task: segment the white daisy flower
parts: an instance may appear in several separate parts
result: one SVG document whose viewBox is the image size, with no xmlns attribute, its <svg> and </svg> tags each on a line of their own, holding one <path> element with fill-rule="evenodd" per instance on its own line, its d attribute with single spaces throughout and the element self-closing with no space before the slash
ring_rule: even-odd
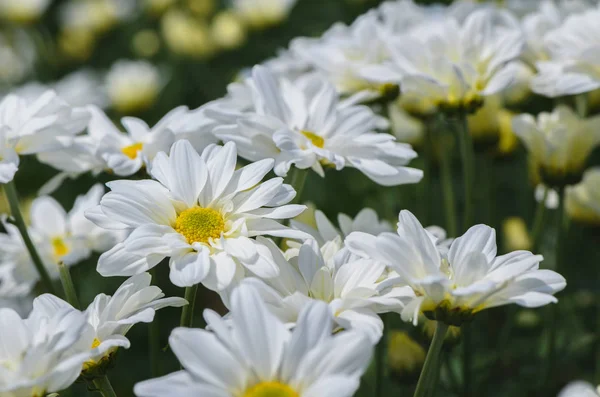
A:
<svg viewBox="0 0 600 397">
<path fill-rule="evenodd" d="M 4 0 L 0 2 L 0 18 L 16 23 L 31 23 L 37 21 L 44 13 L 51 3 L 51 0 Z"/>
<path fill-rule="evenodd" d="M 417 155 L 409 145 L 396 142 L 392 135 L 375 132 L 381 120 L 366 106 L 344 106 L 340 104 L 334 88 L 322 79 L 311 76 L 293 83 L 284 79 L 279 81 L 268 69 L 257 65 L 253 70 L 250 86 L 253 91 L 254 111 L 232 118 L 229 126 L 219 126 L 213 133 L 222 140 L 235 142 L 242 157 L 252 161 L 268 158 L 275 158 L 275 173 L 284 177 L 292 166 L 302 169 L 311 168 L 320 175 L 324 175 L 324 167 L 333 167 L 338 170 L 347 167 L 354 167 L 376 182 L 385 186 L 419 182 L 422 177 L 422 171 L 404 166 Z"/>
<path fill-rule="evenodd" d="M 303 233 L 286 227 L 275 220 L 293 218 L 306 208 L 301 205 L 285 205 L 293 199 L 295 192 L 291 186 L 284 184 L 282 178 L 275 178 L 259 183 L 273 167 L 273 159 L 264 159 L 235 171 L 237 154 L 235 144 L 231 143 L 222 146 L 210 145 L 200 156 L 186 140 L 180 140 L 173 145 L 169 155 L 158 153 L 149 172 L 156 180 L 114 181 L 107 184 L 112 191 L 105 195 L 96 209 L 87 213 L 88 218 L 100 225 L 133 229 L 132 234 L 122 243 L 100 257 L 97 270 L 104 276 L 129 275 L 140 273 L 154 266 L 166 257 L 170 258 L 170 279 L 177 286 L 191 286 L 201 282 L 209 288 L 219 290 L 228 286 L 235 277 L 243 277 L 244 266 L 264 276 L 275 276 L 278 270 L 260 260 L 253 237 L 261 235 L 296 238 L 309 237 Z M 131 255 L 146 258 L 147 262 L 131 261 Z"/>
<path fill-rule="evenodd" d="M 567 212 L 572 219 L 585 224 L 594 225 L 600 225 L 600 167 L 593 167 L 585 171 L 582 181 L 577 184 L 566 188 L 565 204 Z"/>
<path fill-rule="evenodd" d="M 10 308 L 16 311 L 20 315 L 24 317 L 30 313 L 32 306 L 33 298 L 29 286 L 15 281 L 10 268 L 0 266 L 0 308 Z"/>
<path fill-rule="evenodd" d="M 232 294 L 231 329 L 215 312 L 205 310 L 205 318 L 213 332 L 198 329 L 176 328 L 169 337 L 169 343 L 184 369 L 166 376 L 136 384 L 134 391 L 137 396 L 148 397 L 169 395 L 175 397 L 194 395 L 229 397 L 243 396 L 248 397 L 270 396 L 293 397 L 319 397 L 324 396 L 351 397 L 359 386 L 359 379 L 368 366 L 374 348 L 360 331 L 348 330 L 331 336 L 331 315 L 326 305 L 316 302 L 306 307 L 301 314 L 297 325 L 292 332 L 268 311 L 253 289 L 243 284 Z"/>
<path fill-rule="evenodd" d="M 558 396 L 559 397 L 596 397 L 600 396 L 600 387 L 595 387 L 591 384 L 587 382 L 581 381 L 575 381 L 570 383 L 562 389 Z"/>
<path fill-rule="evenodd" d="M 8 183 L 12 180 L 18 168 L 20 155 L 35 154 L 53 150 L 70 145 L 74 134 L 84 129 L 89 119 L 88 112 L 81 108 L 74 109 L 59 98 L 52 91 L 48 91 L 35 100 L 28 100 L 13 94 L 9 94 L 0 101 L 0 183 Z"/>
<path fill-rule="evenodd" d="M 83 313 L 88 323 L 77 342 L 77 349 L 82 351 L 91 350 L 90 356 L 84 364 L 84 370 L 88 371 L 97 366 L 103 365 L 119 347 L 130 348 L 130 342 L 125 336 L 132 326 L 140 322 L 149 323 L 153 321 L 156 310 L 166 307 L 181 307 L 188 303 L 185 299 L 177 297 L 164 298 L 164 294 L 159 287 L 151 285 L 151 277 L 149 273 L 143 273 L 127 279 L 111 296 L 102 293 L 96 296 L 94 300 Z M 45 294 L 35 299 L 37 304 L 47 306 L 47 312 L 53 310 L 60 311 L 67 310 L 79 312 L 68 303 L 53 295 Z"/>
<path fill-rule="evenodd" d="M 39 298 L 34 301 L 33 310 L 27 319 L 22 319 L 14 310 L 7 308 L 0 308 L 0 328 L 2 332 L 2 342 L 0 346 L 0 362 L 2 366 L 0 373 L 0 396 L 19 397 L 44 396 L 48 393 L 61 391 L 68 387 L 79 377 L 83 363 L 90 357 L 89 350 L 79 350 L 75 347 L 87 326 L 86 318 L 82 313 L 67 309 L 54 310 L 48 311 Z"/>
<path fill-rule="evenodd" d="M 297 0 L 232 0 L 231 5 L 232 10 L 243 22 L 256 29 L 262 29 L 282 23 L 289 15 Z"/>
<path fill-rule="evenodd" d="M 526 307 L 537 307 L 558 301 L 552 295 L 566 287 L 566 280 L 556 272 L 539 269 L 539 262 L 544 258 L 527 251 L 517 251 L 501 256 L 496 256 L 495 230 L 485 225 L 474 225 L 463 235 L 452 242 L 447 256 L 441 255 L 435 244 L 435 238 L 423 228 L 417 219 L 408 210 L 399 212 L 398 234 L 384 233 L 376 237 L 356 231 L 346 238 L 346 246 L 350 251 L 386 263 L 400 275 L 403 282 L 411 288 L 407 290 L 412 298 L 402 311 L 403 320 L 417 323 L 420 312 L 451 325 L 459 324 L 481 310 L 513 303 Z"/>
<path fill-rule="evenodd" d="M 163 85 L 163 78 L 158 68 L 147 61 L 139 61 L 119 60 L 112 65 L 105 78 L 106 91 L 113 107 L 118 111 L 122 113 L 136 112 L 148 109 L 154 104 Z"/>
</svg>

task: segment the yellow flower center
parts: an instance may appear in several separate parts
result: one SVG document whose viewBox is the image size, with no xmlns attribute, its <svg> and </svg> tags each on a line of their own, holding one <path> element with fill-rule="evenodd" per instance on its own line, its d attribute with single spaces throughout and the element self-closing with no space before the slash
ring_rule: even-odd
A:
<svg viewBox="0 0 600 397">
<path fill-rule="evenodd" d="M 91 348 L 93 349 L 97 347 L 101 344 L 100 340 L 98 338 L 94 338 L 93 342 L 92 343 Z"/>
<path fill-rule="evenodd" d="M 301 134 L 305 136 L 306 138 L 310 140 L 313 145 L 320 148 L 323 148 L 325 142 L 324 138 L 311 132 L 307 131 L 301 131 Z"/>
<path fill-rule="evenodd" d="M 57 237 L 52 240 L 52 244 L 54 256 L 59 257 L 65 256 L 69 252 L 69 248 L 61 237 Z"/>
<path fill-rule="evenodd" d="M 185 210 L 179 214 L 175 222 L 174 229 L 185 237 L 189 244 L 196 242 L 207 243 L 211 238 L 215 239 L 220 237 L 225 228 L 225 222 L 222 215 L 214 209 L 196 207 Z"/>
<path fill-rule="evenodd" d="M 250 388 L 245 391 L 242 397 L 299 397 L 300 395 L 289 386 L 285 384 L 278 382 L 261 382 Z"/>
<path fill-rule="evenodd" d="M 143 143 L 134 143 L 134 144 L 124 147 L 121 149 L 122 153 L 126 155 L 128 157 L 133 160 L 137 157 L 139 151 L 141 151 L 143 147 Z"/>
</svg>

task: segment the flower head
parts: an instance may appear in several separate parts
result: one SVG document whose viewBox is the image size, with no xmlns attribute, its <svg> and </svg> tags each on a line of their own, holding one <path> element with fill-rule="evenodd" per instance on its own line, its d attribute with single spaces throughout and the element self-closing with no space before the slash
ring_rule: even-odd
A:
<svg viewBox="0 0 600 397">
<path fill-rule="evenodd" d="M 121 113 L 135 112 L 145 110 L 152 106 L 156 100 L 162 87 L 161 76 L 159 70 L 153 65 L 146 61 L 132 61 L 120 60 L 113 65 L 106 76 L 106 88 L 108 95 L 113 107 Z"/>
<path fill-rule="evenodd" d="M 293 199 L 296 192 L 279 177 L 259 183 L 272 168 L 273 159 L 265 159 L 236 170 L 236 144 L 230 143 L 223 146 L 209 145 L 200 156 L 188 141 L 182 140 L 173 144 L 169 156 L 162 152 L 156 156 L 149 171 L 156 180 L 127 181 L 123 180 L 107 183 L 112 191 L 105 195 L 96 209 L 87 213 L 88 217 L 99 225 L 133 230 L 132 234 L 122 243 L 100 257 L 97 271 L 106 276 L 138 274 L 154 266 L 166 257 L 170 257 L 170 279 L 177 286 L 190 286 L 200 282 L 212 289 L 224 289 L 236 278 L 243 277 L 245 267 L 264 276 L 276 276 L 276 269 L 260 260 L 253 237 L 263 235 L 297 238 L 309 237 L 303 233 L 288 228 L 275 221 L 298 215 L 306 207 L 299 205 L 285 205 Z"/>
<path fill-rule="evenodd" d="M 297 326 L 292 332 L 279 320 L 269 312 L 255 291 L 249 285 L 242 285 L 233 292 L 231 312 L 231 329 L 220 316 L 209 310 L 205 310 L 205 318 L 213 332 L 199 329 L 175 328 L 169 339 L 169 343 L 184 369 L 163 377 L 138 383 L 134 389 L 136 395 L 142 397 L 162 396 L 166 393 L 175 397 L 187 396 L 191 394 L 206 395 L 212 394 L 227 397 L 241 396 L 248 397 L 278 396 L 287 397 L 306 397 L 329 396 L 350 397 L 357 390 L 360 378 L 369 364 L 373 347 L 360 331 L 348 330 L 331 336 L 331 315 L 326 305 L 318 302 L 306 306 L 300 316 Z"/>
<path fill-rule="evenodd" d="M 498 257 L 494 229 L 484 225 L 473 226 L 462 236 L 453 241 L 446 256 L 435 245 L 436 239 L 422 227 L 418 220 L 408 211 L 402 210 L 399 215 L 398 234 L 384 233 L 376 237 L 356 231 L 346 238 L 346 245 L 350 251 L 385 263 L 398 273 L 409 289 L 410 302 L 403 308 L 402 317 L 405 321 L 411 320 L 416 323 L 421 312 L 437 320 L 453 324 L 459 324 L 481 310 L 513 303 L 527 307 L 537 307 L 558 301 L 552 295 L 566 287 L 565 279 L 556 272 L 539 269 L 539 262 L 544 258 L 526 251 L 517 251 Z"/>
<path fill-rule="evenodd" d="M 297 0 L 232 0 L 232 9 L 242 20 L 246 24 L 255 29 L 262 29 L 279 24 L 285 20 L 295 4 Z"/>
<path fill-rule="evenodd" d="M 575 381 L 570 383 L 559 393 L 558 397 L 596 397 L 600 396 L 600 388 L 596 388 L 588 382 L 580 381 Z"/>
<path fill-rule="evenodd" d="M 585 224 L 596 226 L 600 226 L 600 167 L 595 167 L 586 171 L 583 175 L 583 179 L 579 184 L 572 186 L 566 188 L 565 204 L 567 212 L 572 219 Z"/>
</svg>

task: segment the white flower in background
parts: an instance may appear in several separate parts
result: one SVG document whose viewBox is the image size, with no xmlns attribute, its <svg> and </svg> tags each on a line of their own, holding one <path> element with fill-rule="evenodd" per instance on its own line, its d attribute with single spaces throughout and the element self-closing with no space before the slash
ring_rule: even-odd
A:
<svg viewBox="0 0 600 397">
<path fill-rule="evenodd" d="M 334 88 L 321 78 L 310 76 L 306 79 L 293 83 L 286 80 L 278 80 L 268 69 L 258 66 L 253 69 L 251 86 L 254 94 L 254 111 L 232 119 L 233 125 L 216 127 L 214 134 L 220 139 L 236 143 L 241 156 L 251 161 L 268 158 L 275 158 L 275 173 L 284 177 L 292 166 L 302 169 L 311 168 L 320 175 L 324 177 L 324 167 L 332 167 L 338 170 L 348 167 L 355 167 L 377 183 L 387 186 L 418 182 L 422 177 L 422 171 L 404 166 L 417 155 L 409 145 L 395 142 L 393 135 L 375 132 L 381 120 L 366 106 L 344 106 L 338 103 L 338 97 Z"/>
<path fill-rule="evenodd" d="M 331 316 L 326 305 L 317 302 L 305 307 L 294 330 L 290 332 L 284 324 L 269 312 L 255 292 L 248 286 L 242 285 L 233 293 L 231 313 L 232 328 L 216 313 L 206 309 L 204 316 L 213 332 L 200 329 L 177 328 L 170 334 L 169 343 L 184 369 L 166 376 L 135 384 L 134 391 L 138 397 L 157 397 L 166 395 L 180 397 L 193 395 L 229 397 L 242 396 L 319 397 L 324 396 L 351 397 L 358 388 L 360 379 L 371 359 L 373 346 L 360 331 L 351 330 L 331 336 Z"/>
<path fill-rule="evenodd" d="M 297 0 L 231 0 L 231 10 L 240 17 L 243 22 L 256 29 L 262 29 L 282 23 L 289 15 Z"/>
<path fill-rule="evenodd" d="M 44 13 L 51 3 L 51 0 L 2 0 L 0 3 L 0 18 L 8 20 L 15 23 L 29 23 L 37 21 Z"/>
<path fill-rule="evenodd" d="M 102 33 L 112 28 L 117 24 L 126 20 L 133 15 L 136 9 L 136 2 L 132 0 L 79 0 L 77 1 L 69 1 L 62 4 L 59 12 L 60 25 L 62 29 L 76 31 L 91 31 L 95 33 Z"/>
<path fill-rule="evenodd" d="M 35 154 L 58 149 L 72 143 L 73 135 L 84 129 L 89 119 L 89 113 L 83 109 L 73 109 L 53 92 L 49 91 L 34 100 L 29 100 L 10 93 L 0 101 L 0 183 L 8 183 L 12 180 L 19 167 L 19 155 Z"/>
<path fill-rule="evenodd" d="M 153 322 L 156 310 L 166 307 L 180 307 L 188 304 L 187 300 L 178 297 L 164 298 L 164 294 L 159 287 L 151 285 L 151 276 L 146 272 L 127 279 L 111 296 L 102 293 L 96 296 L 94 300 L 83 313 L 88 324 L 84 329 L 76 347 L 79 351 L 91 350 L 90 357 L 85 361 L 84 369 L 88 370 L 100 364 L 120 347 L 129 348 L 131 343 L 125 336 L 132 326 L 140 322 L 147 323 Z M 47 307 L 47 312 L 54 310 L 59 311 L 67 310 L 79 312 L 68 303 L 53 295 L 45 294 L 35 299 L 38 304 Z"/>
<path fill-rule="evenodd" d="M 14 310 L 23 317 L 30 313 L 32 306 L 33 297 L 30 293 L 30 288 L 26 284 L 18 283 L 14 279 L 10 268 L 6 267 L 0 266 L 0 308 L 10 308 Z"/>
<path fill-rule="evenodd" d="M 539 270 L 539 262 L 544 258 L 527 251 L 517 251 L 497 257 L 495 230 L 485 225 L 474 225 L 462 236 L 453 241 L 447 255 L 442 255 L 436 246 L 436 238 L 425 230 L 411 212 L 403 210 L 399 214 L 398 234 L 384 233 L 376 237 L 356 231 L 346 238 L 346 246 L 350 251 L 385 263 L 398 273 L 404 283 L 409 286 L 407 299 L 412 298 L 402 311 L 403 320 L 417 322 L 421 312 L 452 325 L 458 324 L 481 310 L 513 303 L 526 307 L 537 307 L 558 301 L 552 295 L 566 287 L 566 280 L 557 273 L 550 270 Z"/>
<path fill-rule="evenodd" d="M 61 262 L 68 266 L 74 265 L 90 256 L 92 252 L 104 252 L 110 249 L 118 242 L 126 237 L 123 231 L 106 230 L 97 226 L 85 218 L 84 212 L 98 205 L 104 192 L 103 186 L 98 184 L 92 187 L 87 194 L 78 196 L 71 211 L 67 213 L 57 201 L 48 196 L 39 197 L 33 200 L 30 214 L 31 224 L 28 231 L 51 277 L 59 278 L 59 270 L 57 264 Z M 0 233 L 0 268 L 10 269 L 15 281 L 26 286 L 31 290 L 40 276 L 36 270 L 20 234 L 14 225 L 5 222 L 4 226 L 8 233 Z"/>
<path fill-rule="evenodd" d="M 565 204 L 567 212 L 571 218 L 579 222 L 592 225 L 600 225 L 600 167 L 593 167 L 584 172 L 582 181 L 576 185 L 568 186 L 566 190 Z"/>
<path fill-rule="evenodd" d="M 261 235 L 295 238 L 305 238 L 309 235 L 291 229 L 276 221 L 294 217 L 306 208 L 301 205 L 284 205 L 291 201 L 296 193 L 291 186 L 284 184 L 282 178 L 275 178 L 259 183 L 273 167 L 273 159 L 265 159 L 235 170 L 237 156 L 235 144 L 231 143 L 222 146 L 210 145 L 199 155 L 186 140 L 180 140 L 173 145 L 169 155 L 160 152 L 153 161 L 150 173 L 158 181 L 150 180 L 130 181 L 126 180 L 114 181 L 107 184 L 113 190 L 106 194 L 97 208 L 87 213 L 88 218 L 100 225 L 133 229 L 132 234 L 122 243 L 100 257 L 97 270 L 104 276 L 119 276 L 137 274 L 153 267 L 166 257 L 170 258 L 170 279 L 176 286 L 190 286 L 201 282 L 209 288 L 219 290 L 228 287 L 234 278 L 244 277 L 244 266 L 261 276 L 274 277 L 278 270 L 260 258 L 253 237 Z M 145 258 L 147 262 L 130 261 L 132 255 Z"/>
<path fill-rule="evenodd" d="M 534 92 L 551 97 L 579 94 L 591 91 L 600 88 L 600 60 L 598 54 L 600 47 L 600 28 L 597 23 L 600 16 L 600 8 L 596 7 L 581 13 L 569 16 L 560 27 L 546 34 L 544 38 L 544 45 L 549 55 L 549 60 L 537 62 L 538 74 L 532 82 L 532 88 Z"/>
<path fill-rule="evenodd" d="M 106 91 L 113 107 L 118 111 L 122 113 L 138 112 L 149 108 L 154 104 L 162 88 L 163 83 L 161 74 L 157 67 L 146 61 L 139 61 L 119 60 L 112 65 L 105 77 Z"/>
<path fill-rule="evenodd" d="M 470 13 L 462 24 L 452 17 L 433 19 L 417 26 L 405 34 L 394 37 L 387 41 L 392 62 L 372 67 L 362 72 L 365 77 L 379 83 L 400 83 L 402 93 L 434 105 L 453 109 L 459 107 L 469 108 L 474 107 L 485 97 L 499 92 L 508 87 L 517 72 L 513 62 L 519 56 L 524 45 L 524 38 L 519 26 L 519 22 L 509 13 L 493 9 L 486 8 Z"/>
<path fill-rule="evenodd" d="M 315 240 L 307 240 L 300 248 L 281 252 L 274 243 L 266 239 L 258 240 L 264 245 L 259 250 L 262 256 L 275 263 L 279 270 L 279 276 L 261 280 L 249 278 L 242 281 L 252 284 L 262 296 L 270 310 L 289 326 L 294 325 L 304 307 L 314 300 L 319 300 L 327 303 L 333 316 L 333 331 L 344 329 L 361 329 L 375 344 L 381 337 L 384 325 L 377 313 L 402 310 L 404 302 L 400 300 L 407 295 L 406 287 L 394 288 L 389 285 L 397 275 L 388 272 L 385 265 L 373 260 L 360 258 L 343 248 L 342 240 L 338 237 L 319 246 Z"/>
<path fill-rule="evenodd" d="M 544 179 L 550 182 L 572 178 L 578 179 L 584 167 L 587 158 L 595 146 L 600 143 L 600 117 L 594 117 L 582 120 L 570 107 L 560 105 L 552 113 L 542 112 L 537 117 L 527 114 L 523 114 L 514 118 L 512 123 L 514 132 L 523 142 L 529 152 L 530 161 L 535 172 L 539 171 Z"/>
<path fill-rule="evenodd" d="M 575 381 L 570 383 L 559 393 L 558 397 L 596 397 L 600 396 L 600 388 L 596 388 L 591 384 L 587 382 L 581 381 Z"/>
<path fill-rule="evenodd" d="M 90 352 L 85 350 L 77 350 L 74 346 L 82 336 L 87 324 L 85 316 L 79 312 L 67 309 L 46 311 L 39 299 L 34 300 L 33 310 L 27 319 L 22 319 L 14 310 L 7 308 L 0 308 L 0 329 L 2 329 L 2 342 L 0 346 L 0 362 L 2 366 L 0 373 L 0 396 L 19 397 L 44 396 L 48 393 L 61 391 L 68 387 L 79 377 L 83 363 L 89 358 Z"/>
</svg>

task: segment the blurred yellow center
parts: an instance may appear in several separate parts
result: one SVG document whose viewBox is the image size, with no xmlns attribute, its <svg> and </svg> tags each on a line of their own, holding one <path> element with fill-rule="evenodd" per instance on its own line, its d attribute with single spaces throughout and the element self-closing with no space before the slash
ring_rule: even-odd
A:
<svg viewBox="0 0 600 397">
<path fill-rule="evenodd" d="M 97 347 L 101 344 L 100 340 L 98 338 L 94 338 L 93 342 L 92 343 L 91 348 L 93 349 Z"/>
<path fill-rule="evenodd" d="M 69 249 L 68 247 L 62 238 L 58 237 L 57 237 L 52 240 L 52 244 L 54 255 L 57 257 L 61 257 L 69 253 Z"/>
<path fill-rule="evenodd" d="M 313 133 L 308 131 L 301 131 L 302 135 L 303 135 L 308 139 L 310 140 L 313 145 L 319 147 L 319 148 L 323 148 L 325 143 L 324 138 Z"/>
<path fill-rule="evenodd" d="M 141 151 L 143 147 L 143 143 L 134 143 L 134 144 L 124 147 L 121 149 L 122 153 L 126 155 L 128 157 L 133 160 L 137 157 L 139 151 Z"/>
<path fill-rule="evenodd" d="M 174 229 L 185 237 L 189 244 L 197 242 L 207 243 L 211 238 L 215 239 L 220 237 L 225 227 L 225 223 L 222 215 L 215 209 L 195 207 L 186 210 L 180 213 L 175 222 Z"/>
<path fill-rule="evenodd" d="M 285 384 L 277 382 L 262 382 L 246 390 L 242 397 L 299 397 L 299 393 L 295 391 L 289 386 Z"/>
</svg>

